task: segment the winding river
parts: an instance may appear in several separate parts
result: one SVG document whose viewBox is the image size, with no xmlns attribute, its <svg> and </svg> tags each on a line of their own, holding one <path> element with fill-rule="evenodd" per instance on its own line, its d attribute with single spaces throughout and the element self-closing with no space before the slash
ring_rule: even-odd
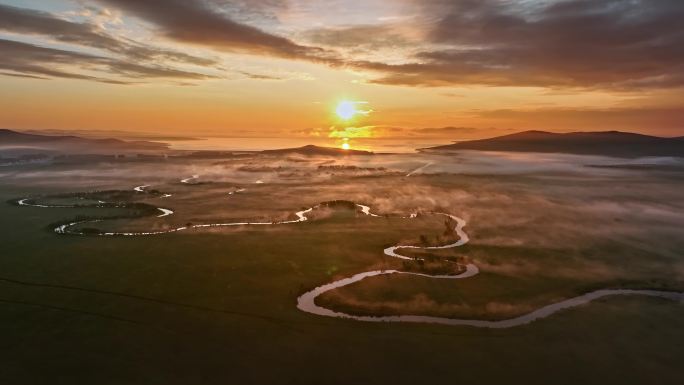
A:
<svg viewBox="0 0 684 385">
<path fill-rule="evenodd" d="M 471 263 L 464 266 L 463 272 L 455 275 L 434 275 L 396 270 L 377 270 L 360 273 L 315 288 L 297 297 L 297 308 L 302 311 L 320 316 L 333 317 L 365 322 L 397 322 L 424 323 L 485 328 L 509 328 L 527 324 L 539 319 L 545 318 L 565 309 L 576 307 L 604 297 L 622 295 L 655 297 L 684 303 L 684 293 L 668 291 L 621 289 L 601 289 L 544 306 L 531 312 L 514 318 L 499 320 L 483 320 L 414 315 L 372 316 L 362 316 L 340 312 L 317 305 L 316 298 L 329 291 L 356 283 L 368 278 L 383 275 L 411 275 L 439 279 L 465 279 L 476 275 L 480 272 L 477 266 Z M 71 229 L 77 225 L 101 222 L 105 219 L 93 219 L 71 222 L 57 226 L 54 231 L 59 234 L 111 236 L 143 236 L 167 234 L 192 229 L 235 226 L 259 226 L 292 224 L 308 221 L 307 214 L 320 207 L 320 204 L 295 213 L 296 219 L 276 222 L 231 222 L 189 225 L 160 231 L 142 232 L 111 232 L 91 234 Z M 430 250 L 454 248 L 465 244 L 470 240 L 464 229 L 466 221 L 454 215 L 443 213 L 430 213 L 447 217 L 455 222 L 454 233 L 458 236 L 456 241 L 445 245 L 424 247 L 409 245 L 398 245 L 385 248 L 384 255 L 405 260 L 413 260 L 413 258 L 400 254 L 401 249 L 415 249 Z M 17 205 L 45 208 L 74 208 L 83 206 L 55 205 L 39 204 L 29 198 L 16 200 Z M 384 217 L 371 212 L 370 206 L 355 204 L 360 212 L 371 217 Z M 173 214 L 173 210 L 157 207 L 162 214 L 156 217 L 165 217 Z M 136 192 L 144 192 L 148 185 L 135 187 Z M 416 218 L 418 214 L 414 213 L 407 216 L 399 217 L 407 219 Z M 183 184 L 198 177 L 187 178 Z"/>
<path fill-rule="evenodd" d="M 509 328 L 526 324 L 551 315 L 562 310 L 582 305 L 603 297 L 622 295 L 637 295 L 662 298 L 680 302 L 684 301 L 684 293 L 653 290 L 605 289 L 594 291 L 545 306 L 526 314 L 513 318 L 495 321 L 414 315 L 376 316 L 362 316 L 339 312 L 320 306 L 315 303 L 316 298 L 326 292 L 359 282 L 366 278 L 384 275 L 399 274 L 412 275 L 438 279 L 463 279 L 475 276 L 480 272 L 475 264 L 467 264 L 464 271 L 457 275 L 433 275 L 395 270 L 378 270 L 361 273 L 316 288 L 300 296 L 297 301 L 297 307 L 303 311 L 321 316 L 334 317 L 366 322 L 395 322 L 428 323 L 457 326 L 468 326 L 484 328 Z M 402 245 L 394 246 L 384 249 L 384 254 L 391 257 L 409 260 L 413 259 L 397 253 L 402 249 L 444 249 L 462 246 L 470 240 L 463 229 L 467 223 L 462 219 L 449 214 L 435 213 L 449 217 L 457 223 L 454 229 L 459 238 L 456 242 L 441 246 L 433 246 L 425 247 Z M 381 216 L 370 212 L 369 206 L 357 205 L 364 214 L 375 217 Z M 407 218 L 415 218 L 417 214 L 412 214 Z"/>
<path fill-rule="evenodd" d="M 419 173 L 426 169 L 434 164 L 434 162 L 429 162 L 413 170 L 406 174 L 406 177 L 409 177 L 417 173 Z"/>
<path fill-rule="evenodd" d="M 199 179 L 199 175 L 193 175 L 193 176 L 186 178 L 180 180 L 180 183 L 187 184 L 191 184 L 198 179 Z"/>
</svg>

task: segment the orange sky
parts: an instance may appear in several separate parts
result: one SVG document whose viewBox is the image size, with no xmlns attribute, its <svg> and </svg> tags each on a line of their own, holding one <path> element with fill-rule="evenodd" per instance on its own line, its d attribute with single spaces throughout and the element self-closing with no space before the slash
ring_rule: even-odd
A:
<svg viewBox="0 0 684 385">
<path fill-rule="evenodd" d="M 424 1 L 314 2 L 301 0 L 209 2 L 103 0 L 42 2 L 0 0 L 0 47 L 7 55 L 0 65 L 0 127 L 29 130 L 55 130 L 124 131 L 164 135 L 246 137 L 332 137 L 348 135 L 397 138 L 428 137 L 449 140 L 479 138 L 528 129 L 556 131 L 595 130 L 625 130 L 667 136 L 684 136 L 684 113 L 681 71 L 684 65 L 678 46 L 684 29 L 680 23 L 667 24 L 673 14 L 684 14 L 684 5 L 602 0 L 589 4 L 576 0 L 554 1 L 534 7 L 523 1 L 503 7 L 495 1 Z M 373 112 L 350 123 L 337 121 L 333 111 L 340 100 L 365 101 Z M 564 30 L 567 19 L 578 22 L 572 31 Z M 491 24 L 503 16 L 510 18 L 509 23 Z M 671 43 L 649 46 L 655 38 Z M 599 7 L 600 3 L 615 3 L 611 9 Z"/>
</svg>

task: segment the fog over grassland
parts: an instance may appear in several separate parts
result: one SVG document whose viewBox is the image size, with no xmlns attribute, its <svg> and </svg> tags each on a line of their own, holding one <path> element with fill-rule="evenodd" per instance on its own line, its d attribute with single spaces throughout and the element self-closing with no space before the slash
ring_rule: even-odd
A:
<svg viewBox="0 0 684 385">
<path fill-rule="evenodd" d="M 560 249 L 582 251 L 596 245 L 616 245 L 651 256 L 658 256 L 656 261 L 643 260 L 644 264 L 671 262 L 670 270 L 684 277 L 684 265 L 680 260 L 684 246 L 680 231 L 684 226 L 684 197 L 680 194 L 684 183 L 684 162 L 677 158 L 616 159 L 604 157 L 551 154 L 497 153 L 464 151 L 453 155 L 411 154 L 337 157 L 285 155 L 279 156 L 254 155 L 237 159 L 185 159 L 129 162 L 113 167 L 108 162 L 89 165 L 71 164 L 3 170 L 2 179 L 14 185 L 40 186 L 66 192 L 116 188 L 129 189 L 138 185 L 150 185 L 159 190 L 173 193 L 173 197 L 158 203 L 174 208 L 180 216 L 165 218 L 168 223 L 182 222 L 184 212 L 194 222 L 236 217 L 286 218 L 301 207 L 308 207 L 323 201 L 342 199 L 367 204 L 376 212 L 392 214 L 441 211 L 461 216 L 468 221 L 467 229 L 473 245 Z M 237 189 L 246 189 L 245 193 L 225 198 Z M 165 222 L 160 220 L 153 226 L 163 228 Z M 619 255 L 607 255 L 611 260 L 619 261 Z M 179 180 L 197 175 L 186 184 Z M 424 166 L 420 171 L 410 176 L 405 175 Z"/>
<path fill-rule="evenodd" d="M 0 194 L 6 203 L 0 209 L 0 225 L 8 235 L 0 245 L 0 284 L 12 306 L 6 309 L 49 314 L 49 325 L 72 322 L 76 314 L 85 317 L 68 343 L 94 335 L 89 325 L 112 328 L 112 317 L 143 331 L 136 340 L 136 352 L 170 361 L 179 353 L 201 362 L 207 357 L 221 357 L 221 368 L 228 362 L 252 363 L 252 353 L 262 354 L 275 363 L 293 346 L 330 355 L 333 368 L 339 366 L 339 351 L 320 343 L 322 335 L 341 346 L 353 339 L 349 353 L 368 362 L 388 354 L 384 344 L 401 334 L 412 341 L 395 345 L 399 359 L 417 361 L 437 350 L 449 358 L 445 367 L 453 367 L 453 356 L 473 367 L 482 364 L 479 355 L 523 350 L 524 360 L 563 356 L 569 343 L 577 344 L 578 357 L 591 352 L 598 365 L 613 357 L 616 339 L 642 354 L 642 335 L 652 333 L 649 349 L 678 357 L 681 307 L 676 301 L 630 296 L 601 299 L 511 329 L 492 331 L 458 326 L 378 324 L 325 317 L 298 308 L 299 298 L 318 288 L 369 272 L 404 271 L 424 275 L 390 274 L 372 276 L 325 292 L 313 299 L 314 305 L 353 316 L 424 316 L 455 320 L 509 320 L 602 289 L 684 292 L 684 195 L 684 161 L 674 157 L 630 159 L 588 156 L 461 151 L 451 154 L 386 154 L 347 156 L 307 156 L 292 154 L 261 154 L 110 158 L 82 161 L 77 159 L 0 167 Z M 410 260 L 390 257 L 384 250 L 397 245 L 450 245 L 459 238 L 452 219 L 434 213 L 449 213 L 465 220 L 469 243 L 440 250 L 404 249 L 399 252 Z M 183 350 L 164 345 L 169 332 L 190 336 Z M 436 279 L 434 275 L 460 276 L 472 264 L 478 273 L 461 279 Z M 88 221 L 68 227 L 77 234 L 57 234 L 54 230 L 84 218 Z M 223 346 L 233 347 L 237 340 L 242 347 L 238 355 L 224 355 Z M 548 340 L 568 335 L 561 346 L 549 347 Z M 21 324 L 31 329 L 46 326 L 41 320 Z M 296 363 L 287 361 L 286 369 L 305 361 L 295 351 Z M 677 378 L 680 367 L 673 364 L 667 375 Z M 370 206 L 370 216 L 349 202 Z M 221 349 L 201 342 L 221 339 Z M 426 340 L 423 351 L 414 353 L 415 343 Z M 76 348 L 79 360 L 91 346 Z M 204 227 L 229 223 L 259 224 Z M 461 345 L 470 341 L 472 347 L 465 352 Z M 608 331 L 616 333 L 614 339 L 605 340 Z"/>
</svg>

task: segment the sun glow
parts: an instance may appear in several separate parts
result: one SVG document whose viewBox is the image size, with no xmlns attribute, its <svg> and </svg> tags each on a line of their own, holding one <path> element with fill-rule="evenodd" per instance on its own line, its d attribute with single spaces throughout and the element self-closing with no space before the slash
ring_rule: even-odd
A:
<svg viewBox="0 0 684 385">
<path fill-rule="evenodd" d="M 368 126 L 356 127 L 352 125 L 361 121 L 363 119 L 356 119 L 359 115 L 363 117 L 370 115 L 374 111 L 364 106 L 365 108 L 359 108 L 360 105 L 368 105 L 368 102 L 362 101 L 341 100 L 336 106 L 335 113 L 339 120 L 330 129 L 328 137 L 338 139 L 337 144 L 341 150 L 351 150 L 350 138 L 362 138 L 373 137 L 373 126 Z"/>
</svg>

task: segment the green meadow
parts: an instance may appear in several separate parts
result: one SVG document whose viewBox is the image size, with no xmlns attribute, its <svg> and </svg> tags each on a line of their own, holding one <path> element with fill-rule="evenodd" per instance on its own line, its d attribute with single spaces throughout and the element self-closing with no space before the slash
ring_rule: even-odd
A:
<svg viewBox="0 0 684 385">
<path fill-rule="evenodd" d="M 81 202 L 86 208 L 43 208 L 0 204 L 0 329 L 2 333 L 0 384 L 151 384 L 276 383 L 309 384 L 389 383 L 400 384 L 431 383 L 501 384 L 513 379 L 530 384 L 681 383 L 684 371 L 680 363 L 684 350 L 684 306 L 668 300 L 628 296 L 606 298 L 515 328 L 495 330 L 427 324 L 369 323 L 313 315 L 296 309 L 297 297 L 309 289 L 365 271 L 402 268 L 402 261 L 382 255 L 383 248 L 394 245 L 445 242 L 444 219 L 428 212 L 446 211 L 465 218 L 470 242 L 462 247 L 434 252 L 435 258 L 464 258 L 480 267 L 480 274 L 460 281 L 398 275 L 374 277 L 321 295 L 316 304 L 351 314 L 374 315 L 411 314 L 493 320 L 513 317 L 550 303 L 601 288 L 642 288 L 682 291 L 684 287 L 678 220 L 682 199 L 657 204 L 677 196 L 678 178 L 648 176 L 663 195 L 646 197 L 633 188 L 639 175 L 628 173 L 551 178 L 547 175 L 471 175 L 442 172 L 410 179 L 394 173 L 336 176 L 295 182 L 274 178 L 264 184 L 245 183 L 242 174 L 216 174 L 201 185 L 180 184 L 179 177 L 159 177 L 150 188 L 173 195 L 165 199 L 155 194 L 119 194 L 116 199 L 172 209 L 171 217 L 141 216 L 127 208 L 91 207 L 95 198 L 69 198 L 69 193 L 109 190 L 127 191 L 150 180 L 155 171 L 75 181 L 66 176 L 40 180 L 41 173 L 55 171 L 46 165 L 32 170 L 34 177 L 5 177 L 0 189 L 2 202 L 29 196 L 40 202 L 69 204 Z M 367 204 L 383 217 L 374 218 L 344 207 L 319 207 L 303 222 L 284 225 L 199 229 L 143 237 L 58 235 L 48 226 L 78 217 L 128 217 L 91 224 L 104 231 L 140 231 L 220 221 L 293 220 L 295 211 L 337 199 Z M 86 174 L 103 172 L 105 165 L 74 167 Z M 399 218 L 414 211 L 422 213 L 415 219 Z M 403 254 L 420 258 L 420 250 Z M 243 193 L 227 194 L 243 187 Z"/>
</svg>

